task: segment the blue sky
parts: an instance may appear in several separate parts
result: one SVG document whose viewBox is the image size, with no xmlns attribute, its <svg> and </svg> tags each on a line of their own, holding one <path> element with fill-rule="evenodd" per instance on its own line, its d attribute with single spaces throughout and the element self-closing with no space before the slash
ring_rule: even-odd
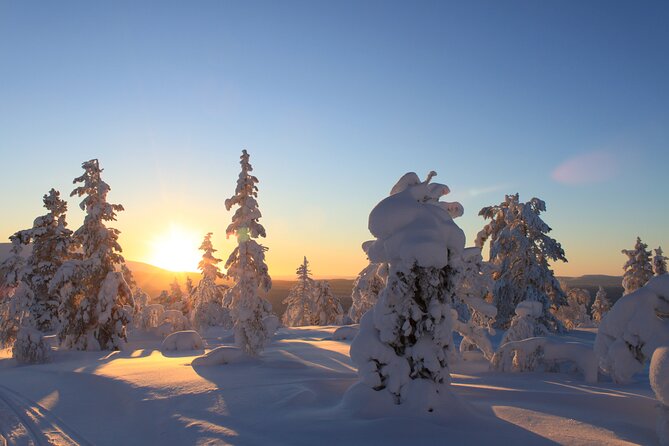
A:
<svg viewBox="0 0 669 446">
<path fill-rule="evenodd" d="M 435 171 L 466 209 L 459 222 L 470 242 L 484 223 L 476 214 L 482 206 L 500 202 L 505 194 L 519 192 L 522 200 L 537 196 L 548 202 L 545 217 L 565 249 L 570 264 L 554 266 L 559 274 L 619 273 L 624 259 L 619 250 L 632 246 L 637 235 L 653 246 L 668 245 L 666 179 L 669 154 L 669 2 L 386 2 L 305 1 L 291 2 L 6 2 L 0 3 L 0 151 L 2 161 L 0 237 L 29 225 L 42 212 L 40 198 L 52 186 L 69 193 L 82 161 L 99 157 L 112 190 L 110 200 L 126 206 L 118 221 L 128 259 L 147 260 L 146 241 L 175 223 L 201 235 L 211 230 L 224 256 L 230 244 L 222 234 L 230 218 L 222 203 L 234 191 L 240 150 L 247 147 L 260 182 L 260 203 L 268 238 L 270 268 L 278 275 L 290 275 L 306 253 L 317 275 L 352 275 L 366 263 L 359 244 L 368 238 L 366 215 L 405 171 Z M 76 226 L 82 217 L 73 200 L 70 221 Z"/>
</svg>

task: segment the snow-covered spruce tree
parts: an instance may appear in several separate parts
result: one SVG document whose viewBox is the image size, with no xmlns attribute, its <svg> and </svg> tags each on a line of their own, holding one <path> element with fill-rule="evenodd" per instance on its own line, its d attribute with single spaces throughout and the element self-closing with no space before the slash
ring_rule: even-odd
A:
<svg viewBox="0 0 669 446">
<path fill-rule="evenodd" d="M 21 256 L 22 246 L 15 238 L 12 242 L 11 255 L 0 264 L 0 348 L 6 348 L 11 346 L 15 342 L 18 330 L 22 324 L 23 319 L 29 316 L 28 309 L 33 299 L 31 290 L 22 280 L 25 263 L 25 259 Z"/>
<path fill-rule="evenodd" d="M 470 247 L 463 250 L 462 255 L 455 259 L 456 265 L 456 289 L 454 303 L 454 310 L 456 314 L 454 329 L 463 336 L 460 346 L 460 352 L 477 349 L 481 350 L 489 360 L 494 352 L 486 333 L 494 334 L 493 324 L 497 313 L 497 307 L 486 301 L 492 289 L 492 280 L 491 269 L 488 263 L 483 261 L 480 248 L 476 247 Z"/>
<path fill-rule="evenodd" d="M 85 197 L 80 204 L 81 209 L 87 211 L 83 224 L 73 235 L 74 244 L 81 250 L 78 258 L 66 261 L 58 270 L 50 284 L 50 291 L 59 293 L 60 297 L 59 316 L 60 320 L 59 339 L 62 347 L 80 350 L 119 349 L 126 338 L 126 327 L 131 317 L 126 308 L 134 306 L 132 293 L 121 272 L 117 270 L 124 264 L 121 247 L 118 242 L 119 231 L 113 228 L 108 228 L 104 222 L 116 221 L 116 213 L 124 209 L 121 205 L 107 203 L 107 197 L 110 187 L 101 177 L 102 170 L 96 158 L 82 164 L 85 173 L 72 182 L 81 184 L 72 191 L 71 196 Z"/>
<path fill-rule="evenodd" d="M 475 246 L 482 247 L 486 241 L 490 241 L 490 263 L 495 267 L 493 293 L 493 302 L 497 308 L 496 327 L 507 328 L 516 307 L 521 301 L 528 300 L 540 302 L 543 307 L 542 315 L 538 318 L 539 323 L 552 331 L 561 331 L 563 327 L 550 311 L 566 303 L 566 297 L 549 266 L 549 261 L 567 261 L 560 243 L 547 235 L 552 229 L 541 219 L 540 214 L 546 210 L 545 202 L 535 197 L 525 203 L 520 203 L 518 194 L 506 195 L 503 203 L 481 209 L 479 215 L 491 221 L 479 232 Z"/>
<path fill-rule="evenodd" d="M 190 276 L 187 276 L 186 279 L 186 294 L 188 295 L 192 295 L 194 288 L 193 282 Z"/>
<path fill-rule="evenodd" d="M 216 258 L 214 254 L 217 250 L 213 248 L 211 240 L 212 233 L 207 233 L 199 249 L 204 252 L 197 268 L 201 271 L 202 277 L 198 284 L 191 293 L 193 305 L 192 318 L 192 324 L 201 331 L 213 326 L 221 326 L 227 328 L 232 326 L 229 309 L 224 304 L 224 293 L 221 286 L 216 284 L 216 280 L 223 277 L 217 264 L 221 262 L 221 259 Z"/>
<path fill-rule="evenodd" d="M 339 299 L 332 292 L 328 281 L 315 281 L 313 289 L 313 308 L 312 325 L 341 325 L 343 320 L 344 313 Z"/>
<path fill-rule="evenodd" d="M 363 404 L 367 407 L 399 404 L 411 411 L 435 412 L 443 416 L 457 411 L 460 406 L 450 391 L 449 359 L 454 355 L 452 332 L 453 315 L 451 309 L 455 287 L 455 272 L 451 263 L 464 250 L 465 234 L 453 221 L 452 215 L 461 215 L 462 207 L 457 203 L 440 202 L 439 198 L 449 192 L 448 186 L 429 182 L 436 173 L 431 172 L 423 183 L 413 171 L 403 176 L 391 190 L 390 196 L 381 201 L 371 212 L 369 218 L 369 231 L 377 238 L 362 245 L 372 263 L 389 263 L 388 283 L 380 293 L 376 305 L 362 317 L 359 332 L 351 346 L 351 359 L 358 369 L 360 381 L 348 390 L 344 400 L 353 405 Z"/>
<path fill-rule="evenodd" d="M 591 296 L 588 290 L 577 288 L 572 288 L 567 291 L 567 305 L 559 307 L 555 314 L 565 327 L 570 330 L 579 327 L 590 326 L 592 321 L 587 312 L 587 307 L 591 300 Z"/>
<path fill-rule="evenodd" d="M 43 332 L 54 330 L 57 325 L 59 299 L 57 293 L 50 293 L 48 285 L 58 269 L 71 256 L 72 238 L 72 231 L 66 228 L 65 214 L 67 210 L 67 203 L 61 199 L 58 191 L 51 189 L 43 198 L 44 207 L 50 212 L 36 218 L 31 229 L 21 230 L 11 236 L 9 240 L 25 245 L 32 243 L 32 250 L 25 262 L 22 279 L 32 292 L 32 300 L 28 304 L 33 327 Z"/>
<path fill-rule="evenodd" d="M 235 343 L 249 355 L 258 355 L 270 339 L 278 325 L 278 320 L 271 314 L 271 304 L 259 295 L 259 287 L 268 292 L 271 287 L 271 280 L 265 260 L 265 252 L 267 248 L 256 242 L 256 238 L 266 236 L 265 229 L 258 221 L 261 216 L 256 198 L 258 179 L 251 174 L 252 169 L 247 151 L 243 149 L 241 157 L 241 170 L 237 183 L 235 195 L 225 201 L 225 206 L 228 211 L 234 206 L 238 206 L 226 231 L 227 236 L 235 235 L 238 245 L 231 254 L 226 262 L 227 275 L 235 284 L 228 290 L 235 335 Z"/>
<path fill-rule="evenodd" d="M 647 250 L 648 245 L 642 242 L 639 236 L 637 238 L 634 249 L 620 251 L 629 258 L 623 267 L 624 271 L 622 283 L 624 290 L 623 296 L 629 294 L 645 285 L 653 275 L 653 267 L 651 263 L 651 251 Z"/>
<path fill-rule="evenodd" d="M 185 296 L 180 284 L 179 283 L 177 278 L 175 277 L 173 281 L 170 285 L 169 295 L 171 304 L 170 309 L 174 309 L 187 313 L 187 309 L 184 300 Z"/>
<path fill-rule="evenodd" d="M 611 308 L 611 304 L 603 287 L 600 285 L 596 294 L 595 299 L 591 307 L 591 312 L 593 321 L 597 324 L 599 324 L 604 316 Z"/>
<path fill-rule="evenodd" d="M 667 273 L 667 261 L 669 258 L 663 255 L 662 247 L 658 247 L 655 251 L 655 255 L 653 258 L 653 270 L 655 277 Z"/>
<path fill-rule="evenodd" d="M 358 323 L 363 315 L 375 305 L 379 294 L 385 286 L 388 273 L 388 265 L 384 263 L 383 264 L 371 263 L 362 270 L 354 281 L 352 295 L 352 304 L 348 312 L 349 317 L 353 323 Z"/>
<path fill-rule="evenodd" d="M 281 302 L 286 305 L 286 309 L 282 317 L 282 322 L 284 326 L 290 327 L 310 325 L 314 324 L 314 280 L 310 277 L 311 273 L 308 260 L 305 255 L 303 262 L 296 270 L 297 278 L 297 282 L 290 290 L 288 296 Z"/>
</svg>

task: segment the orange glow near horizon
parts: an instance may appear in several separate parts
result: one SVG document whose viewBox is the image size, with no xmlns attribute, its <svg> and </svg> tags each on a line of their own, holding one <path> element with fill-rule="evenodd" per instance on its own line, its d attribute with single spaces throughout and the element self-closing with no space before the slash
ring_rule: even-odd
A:
<svg viewBox="0 0 669 446">
<path fill-rule="evenodd" d="M 198 249 L 201 243 L 201 238 L 196 232 L 187 230 L 177 225 L 171 225 L 168 231 L 156 235 L 150 244 L 151 248 L 151 254 L 147 261 L 151 264 L 170 271 L 179 272 L 189 272 L 196 271 L 201 255 Z"/>
</svg>

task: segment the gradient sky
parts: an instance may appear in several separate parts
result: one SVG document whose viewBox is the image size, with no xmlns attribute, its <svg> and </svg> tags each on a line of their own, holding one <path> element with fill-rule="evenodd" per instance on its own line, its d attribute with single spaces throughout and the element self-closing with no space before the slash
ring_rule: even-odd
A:
<svg viewBox="0 0 669 446">
<path fill-rule="evenodd" d="M 619 250 L 633 246 L 637 234 L 652 247 L 662 244 L 669 251 L 667 183 L 669 154 L 669 2 L 559 1 L 499 2 L 337 1 L 59 2 L 1 1 L 0 11 L 0 238 L 31 225 L 35 216 L 43 214 L 41 196 L 53 186 L 68 195 L 82 161 L 98 157 L 111 187 L 110 201 L 126 206 L 115 226 L 120 229 L 126 259 L 150 261 L 157 243 L 174 225 L 193 234 L 196 244 L 208 230 L 224 258 L 234 246 L 223 234 L 231 216 L 222 203 L 234 192 L 241 148 L 247 148 L 260 183 L 259 201 L 267 233 L 268 261 L 273 277 L 292 275 L 304 254 L 311 260 L 314 274 L 353 276 L 367 263 L 359 244 L 368 239 L 367 214 L 405 171 L 416 171 L 422 178 L 433 169 L 466 209 L 459 222 L 471 244 L 484 222 L 477 214 L 481 207 L 502 201 L 505 194 L 519 192 L 523 201 L 537 195 L 548 203 L 544 217 L 565 250 L 570 263 L 553 265 L 558 275 L 620 274 L 625 259 Z M 76 229 L 84 217 L 76 199 L 70 199 L 69 225 Z"/>
</svg>

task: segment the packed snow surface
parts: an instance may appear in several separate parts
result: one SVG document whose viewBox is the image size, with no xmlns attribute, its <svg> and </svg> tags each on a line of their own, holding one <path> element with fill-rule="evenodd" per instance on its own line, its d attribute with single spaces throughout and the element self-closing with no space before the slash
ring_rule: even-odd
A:
<svg viewBox="0 0 669 446">
<path fill-rule="evenodd" d="M 564 444 L 657 445 L 655 399 L 646 375 L 638 374 L 633 385 L 622 386 L 609 382 L 588 385 L 580 376 L 557 373 L 502 373 L 489 371 L 487 362 L 482 359 L 453 364 L 451 392 L 459 399 L 467 402 L 472 410 L 449 421 L 437 420 L 429 414 L 412 414 L 401 411 L 363 416 L 347 411 L 351 404 L 342 400 L 347 389 L 359 380 L 349 356 L 350 341 L 331 341 L 335 327 L 281 328 L 263 353 L 254 360 L 203 367 L 190 365 L 200 352 L 162 354 L 159 350 L 162 339 L 153 333 L 129 332 L 130 343 L 122 352 L 54 351 L 51 363 L 19 367 L 6 351 L 0 361 L 0 433 L 8 437 L 8 431 L 27 438 L 46 432 L 64 439 L 60 444 L 131 445 L 184 445 L 207 444 L 254 445 L 334 445 L 481 444 L 544 445 Z M 593 331 L 581 330 L 552 340 L 593 345 Z M 206 339 L 209 346 L 233 346 L 232 332 L 221 331 Z M 360 401 L 358 408 L 374 409 L 368 403 Z M 35 418 L 25 417 L 29 411 Z"/>
</svg>

